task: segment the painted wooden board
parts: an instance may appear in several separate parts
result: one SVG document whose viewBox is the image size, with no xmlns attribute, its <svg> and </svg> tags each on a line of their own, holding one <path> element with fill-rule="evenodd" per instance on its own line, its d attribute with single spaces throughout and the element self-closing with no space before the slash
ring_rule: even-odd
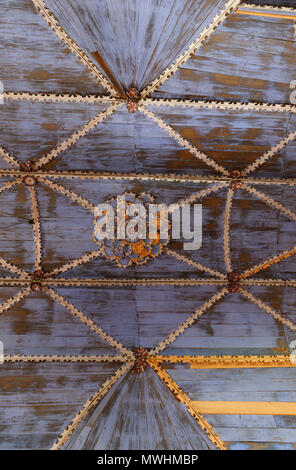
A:
<svg viewBox="0 0 296 470">
<path fill-rule="evenodd" d="M 110 105 L 98 103 L 94 104 L 86 103 L 56 102 L 18 101 L 6 100 L 5 98 L 3 105 L 0 105 L 0 117 L 2 124 L 0 130 L 0 146 L 4 148 L 19 160 L 30 160 L 34 161 L 46 154 L 59 144 L 66 140 L 79 130 L 98 114 L 105 111 Z M 0 168 L 7 167 L 4 159 L 0 157 Z"/>
<path fill-rule="evenodd" d="M 230 450 L 295 450 L 295 432 L 296 434 L 295 420 L 293 416 L 284 416 L 228 415 L 205 415 L 206 419 L 226 442 Z"/>
<path fill-rule="evenodd" d="M 1 4 L 0 39 L 1 81 L 3 82 L 5 91 L 32 92 L 79 93 L 83 94 L 92 93 L 105 94 L 103 88 L 98 85 L 76 57 L 56 36 L 37 12 L 31 0 L 8 0 Z"/>
<path fill-rule="evenodd" d="M 213 445 L 184 406 L 178 402 L 174 396 L 151 368 L 147 368 L 143 374 L 129 375 L 123 377 L 90 413 L 71 436 L 64 449 L 91 449 L 95 450 L 134 449 L 176 450 L 180 449 L 187 450 L 212 449 Z M 125 406 L 121 406 L 124 401 Z"/>
<path fill-rule="evenodd" d="M 234 169 L 244 170 L 250 164 L 281 141 L 296 128 L 296 119 L 293 113 L 263 112 L 236 110 L 204 109 L 191 107 L 187 108 L 164 106 L 159 106 L 152 104 L 147 107 L 183 137 L 199 150 L 230 171 Z M 263 165 L 258 167 L 250 176 L 261 177 L 276 176 L 279 172 L 286 178 L 291 178 L 295 173 L 292 155 L 295 150 L 295 142 L 291 142 L 288 146 L 280 151 L 272 158 Z M 214 171 L 196 157 L 188 158 L 186 164 L 186 171 L 191 173 L 199 162 L 199 174 L 206 174 L 209 170 L 213 173 Z M 176 171 L 185 169 L 184 164 L 180 161 L 179 165 L 174 166 Z M 285 170 L 286 159 L 290 169 Z M 185 150 L 184 160 L 186 155 L 190 153 Z"/>
<path fill-rule="evenodd" d="M 0 449 L 49 449 L 62 431 L 82 406 L 91 396 L 118 368 L 118 364 L 73 364 L 69 363 L 59 364 L 52 363 L 42 364 L 32 364 L 9 363 L 1 365 L 0 374 L 1 393 L 0 416 Z"/>
<path fill-rule="evenodd" d="M 271 394 L 278 393 L 278 401 L 294 401 L 294 398 L 288 400 L 282 398 L 289 396 L 290 391 L 295 393 L 295 383 L 296 369 L 292 368 L 267 368 L 262 369 L 258 368 L 242 369 L 210 369 L 206 370 L 196 369 L 190 369 L 188 365 L 168 364 L 164 366 L 172 378 L 192 400 L 203 400 L 199 394 L 208 392 L 212 399 L 219 400 L 219 396 L 224 393 L 231 397 L 226 401 L 275 401 L 268 398 Z M 248 397 L 246 400 L 246 392 L 248 392 Z M 260 398 L 258 399 L 258 391 Z"/>
<path fill-rule="evenodd" d="M 152 96 L 164 98 L 174 97 L 186 99 L 197 98 L 249 101 L 289 103 L 290 91 L 289 83 L 295 79 L 295 55 L 296 47 L 293 21 L 275 18 L 257 17 L 246 15 L 234 14 L 229 17 L 191 59 L 186 62 L 180 69 L 155 92 Z"/>
<path fill-rule="evenodd" d="M 47 4 L 64 28 L 91 57 L 91 53 L 98 51 L 121 85 L 126 89 L 134 86 L 141 90 L 162 72 L 212 20 L 225 4 L 224 0 L 189 0 L 185 1 L 179 0 L 174 2 L 154 0 L 127 0 L 123 1 L 103 0 L 99 4 L 93 0 L 86 0 L 82 5 L 77 1 L 64 1 L 48 0 Z"/>
<path fill-rule="evenodd" d="M 33 293 L 27 297 L 6 312 L 1 314 L 0 323 L 1 327 L 0 340 L 3 344 L 5 355 L 13 355 L 17 354 L 22 355 L 53 355 L 57 354 L 62 355 L 117 355 L 121 353 L 118 350 L 112 347 L 57 302 L 53 300 L 44 293 L 37 294 Z M 10 287 L 6 288 L 1 287 L 0 293 L 1 297 L 1 303 L 22 289 Z"/>
</svg>

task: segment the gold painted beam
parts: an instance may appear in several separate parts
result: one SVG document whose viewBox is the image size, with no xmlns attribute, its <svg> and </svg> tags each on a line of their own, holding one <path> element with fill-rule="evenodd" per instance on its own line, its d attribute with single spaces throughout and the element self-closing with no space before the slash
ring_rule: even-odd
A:
<svg viewBox="0 0 296 470">
<path fill-rule="evenodd" d="M 286 367 L 296 367 L 296 361 L 292 361 L 292 356 L 288 355 L 278 355 L 274 356 L 268 355 L 258 356 L 254 355 L 250 356 L 233 356 L 229 355 L 219 356 L 169 356 L 159 355 L 157 356 L 153 356 L 153 359 L 160 363 L 189 363 L 191 369 L 222 369 L 245 368 L 268 368 L 275 367 L 273 368 Z"/>
<path fill-rule="evenodd" d="M 259 402 L 237 401 L 192 401 L 192 407 L 202 414 L 217 414 L 250 415 L 296 415 L 296 402 Z"/>
</svg>

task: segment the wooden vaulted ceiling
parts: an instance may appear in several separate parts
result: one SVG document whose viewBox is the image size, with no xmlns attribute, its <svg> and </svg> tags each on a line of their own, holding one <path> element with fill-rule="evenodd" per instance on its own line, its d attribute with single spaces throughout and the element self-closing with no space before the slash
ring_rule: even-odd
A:
<svg viewBox="0 0 296 470">
<path fill-rule="evenodd" d="M 289 345 L 295 337 L 295 149 L 296 107 L 290 103 L 290 82 L 296 78 L 295 61 L 296 42 L 292 8 L 272 9 L 278 16 L 253 16 L 255 8 L 230 0 L 223 15 L 225 0 L 152 1 L 136 0 L 64 1 L 10 0 L 0 7 L 1 77 L 4 87 L 4 102 L 0 107 L 1 228 L 0 243 L 0 339 L 4 345 L 5 361 L 0 367 L 0 448 L 177 449 L 295 448 L 296 432 L 296 370 L 289 359 Z M 94 206 L 125 191 L 151 193 L 157 202 L 166 203 L 190 201 L 203 204 L 203 245 L 198 251 L 184 252 L 181 242 L 171 242 L 161 255 L 143 265 L 123 268 L 102 256 L 92 239 Z M 138 345 L 149 350 L 148 366 L 142 374 L 131 374 Z M 141 93 L 136 112 L 128 112 L 126 90 L 135 86 Z M 229 292 L 228 271 L 241 275 L 237 292 Z M 32 272 L 44 268 L 43 278 L 32 279 Z M 235 183 L 230 175 L 234 169 L 242 173 Z M 29 161 L 33 167 L 28 171 L 20 164 Z M 238 13 L 235 8 L 247 9 L 247 14 Z M 268 401 L 269 409 L 261 414 Z"/>
</svg>

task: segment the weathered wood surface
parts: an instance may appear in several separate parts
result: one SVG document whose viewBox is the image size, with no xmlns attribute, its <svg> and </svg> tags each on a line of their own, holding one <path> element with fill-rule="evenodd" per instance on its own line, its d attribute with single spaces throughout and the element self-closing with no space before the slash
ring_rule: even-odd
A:
<svg viewBox="0 0 296 470">
<path fill-rule="evenodd" d="M 0 30 L 0 41 L 1 81 L 3 82 L 5 91 L 32 92 L 80 93 L 95 93 L 104 94 L 103 88 L 98 85 L 78 60 L 56 36 L 49 28 L 30 0 L 8 0 L 1 3 Z"/>
<path fill-rule="evenodd" d="M 72 435 L 64 448 L 76 450 L 86 448 L 94 450 L 143 449 L 202 450 L 213 449 L 213 445 L 205 433 L 200 430 L 195 420 L 188 412 L 184 405 L 179 402 L 150 367 L 142 374 L 124 376 L 89 414 Z"/>
<path fill-rule="evenodd" d="M 64 1 L 48 0 L 47 4 L 64 28 L 91 57 L 94 52 L 99 51 L 106 63 L 122 86 L 127 89 L 133 86 L 141 90 L 147 85 L 167 67 L 205 27 L 224 6 L 224 0 L 185 0 L 178 0 L 173 2 L 156 0 L 102 0 L 98 3 L 94 0 L 88 0 L 83 2 L 75 1 Z"/>
<path fill-rule="evenodd" d="M 28 159 L 33 161 L 38 158 L 40 158 L 69 137 L 75 132 L 80 129 L 98 114 L 104 111 L 108 108 L 108 104 L 103 104 L 99 103 L 93 104 L 85 103 L 47 102 L 13 101 L 4 99 L 4 105 L 0 105 L 0 118 L 2 124 L 0 130 L 0 145 L 5 148 L 8 152 L 20 160 Z M 8 168 L 1 157 L 0 163 L 1 167 Z"/>
<path fill-rule="evenodd" d="M 10 363 L 1 365 L 0 385 L 1 391 L 0 420 L 0 449 L 47 449 L 51 446 L 65 426 L 90 397 L 118 368 L 118 364 L 58 364 L 54 363 L 44 364 L 30 364 Z"/>
<path fill-rule="evenodd" d="M 236 369 L 212 370 L 191 369 L 186 364 L 162 364 L 180 387 L 192 400 L 255 401 L 275 401 L 279 402 L 287 400 L 295 402 L 296 396 L 295 380 L 296 374 L 296 369 L 271 368 L 267 369 Z M 296 429 L 295 416 L 229 415 L 212 415 L 204 415 L 214 429 L 228 445 L 230 449 L 295 449 Z"/>
<path fill-rule="evenodd" d="M 44 294 L 32 294 L 31 295 L 9 310 L 1 315 L 1 340 L 4 345 L 5 354 L 17 354 L 24 355 L 29 354 L 43 355 L 41 354 L 53 355 L 57 354 L 64 355 L 117 355 L 118 351 L 110 346 L 95 333 L 93 332 L 59 304 Z M 1 303 L 7 298 L 13 295 L 21 289 L 19 288 L 5 288 L 1 287 Z"/>
<path fill-rule="evenodd" d="M 289 102 L 289 81 L 295 78 L 295 41 L 293 24 L 284 21 L 237 16 L 232 17 L 195 56 L 157 92 L 155 96 L 219 98 Z M 0 366 L 1 388 L 0 428 L 2 448 L 48 448 L 83 403 L 113 371 L 113 367 L 99 364 L 16 364 Z M 131 114 L 123 107 L 45 168 L 55 170 L 88 170 L 208 175 L 212 172 L 142 113 Z M 217 290 L 213 287 L 138 286 L 99 288 L 56 288 L 60 293 L 126 346 L 152 348 L 184 321 Z M 11 0 L 1 7 L 0 33 L 1 77 L 6 91 L 102 92 L 74 56 L 68 53 L 27 0 L 19 2 Z M 296 116 L 288 114 L 235 112 L 195 109 L 151 108 L 192 143 L 228 168 L 243 168 L 296 128 Z M 214 306 L 168 348 L 163 354 L 287 354 L 296 335 L 238 294 L 232 294 Z M 0 336 L 6 354 L 112 354 L 116 353 L 70 314 L 43 295 L 33 294 L 0 317 Z M 111 396 L 107 395 L 100 412 L 99 445 L 127 448 L 144 445 L 142 438 L 152 447 L 169 448 L 179 445 L 154 389 L 158 390 L 182 434 L 184 447 L 195 444 L 196 435 L 181 406 L 151 375 L 140 378 L 128 378 L 124 388 L 127 400 L 131 389 L 139 401 L 139 412 L 148 414 L 141 423 L 123 413 L 117 419 Z M 0 108 L 0 144 L 20 159 L 37 159 L 81 127 L 105 107 L 79 103 L 36 103 L 6 101 Z M 294 222 L 239 189 L 235 194 L 231 216 L 231 256 L 234 269 L 239 272 L 279 252 L 295 246 Z M 40 210 L 45 270 L 52 269 L 97 247 L 92 240 L 93 218 L 91 212 L 38 183 L 36 189 Z M 176 379 L 190 396 L 198 400 L 296 401 L 295 372 L 280 370 L 269 375 L 259 370 L 226 375 L 211 371 L 188 371 L 184 365 Z M 175 37 L 188 34 L 192 25 L 184 15 L 176 26 L 172 20 L 182 2 L 175 2 L 171 10 L 168 2 L 150 2 L 146 6 L 152 14 L 155 3 L 163 13 L 151 27 L 150 39 L 145 46 L 150 50 L 157 45 L 153 60 L 143 59 L 143 43 L 147 29 L 139 26 L 142 35 L 134 54 L 125 48 L 124 62 L 114 61 L 109 65 L 118 69 L 123 85 L 128 87 L 133 80 L 151 80 L 170 58 L 161 51 L 170 42 L 169 55 L 178 52 L 184 45 L 175 41 Z M 23 186 L 0 194 L 0 255 L 32 272 L 34 263 L 32 221 L 29 191 Z M 227 417 L 212 417 L 213 423 L 232 448 L 292 448 L 295 441 L 295 420 L 291 417 L 265 417 L 260 428 L 256 417 Z M 153 193 L 157 202 L 170 203 L 179 201 L 207 185 L 199 183 L 58 180 L 62 184 L 96 204 L 125 191 Z M 168 278 L 205 278 L 209 276 L 165 254 L 144 266 L 123 270 L 102 257 L 66 273 L 64 277 Z M 225 272 L 222 234 L 226 189 L 200 201 L 203 205 L 203 245 L 197 252 L 183 252 L 182 243 L 171 244 L 176 251 L 212 268 Z M 249 288 L 253 294 L 295 323 L 295 289 L 270 288 Z M 258 177 L 295 177 L 295 143 L 291 143 L 279 154 L 255 172 Z M 261 278 L 295 278 L 295 256 L 255 276 Z M 294 188 L 267 186 L 257 187 L 290 209 L 295 210 Z M 114 44 L 105 34 L 101 44 L 106 58 L 116 50 L 117 56 L 126 43 Z M 1 287 L 1 303 L 21 289 Z M 121 34 L 124 24 L 113 4 L 103 1 L 118 17 L 123 26 L 111 35 Z M 107 428 L 108 422 L 112 426 L 118 425 L 118 432 L 113 439 Z M 160 29 L 166 11 L 169 29 Z M 130 59 L 142 64 L 140 69 L 130 68 Z M 137 6 L 135 17 L 140 19 L 139 2 L 131 2 Z M 127 401 L 127 408 L 134 410 L 132 401 Z M 106 30 L 111 27 L 101 15 Z M 125 8 L 128 2 L 115 2 Z M 138 429 L 142 432 L 139 439 L 135 434 Z M 99 22 L 91 26 L 98 31 Z M 193 2 L 187 2 L 188 13 Z M 0 160 L 1 169 L 8 166 Z M 1 276 L 10 274 L 1 269 Z M 123 396 L 119 394 L 116 407 Z"/>
<path fill-rule="evenodd" d="M 295 60 L 296 46 L 293 21 L 289 20 L 234 14 L 229 17 L 191 59 L 184 64 L 175 75 L 165 82 L 152 96 L 164 98 L 198 98 L 249 101 L 290 103 L 289 97 L 291 92 L 289 86 L 290 82 L 295 79 Z"/>
</svg>

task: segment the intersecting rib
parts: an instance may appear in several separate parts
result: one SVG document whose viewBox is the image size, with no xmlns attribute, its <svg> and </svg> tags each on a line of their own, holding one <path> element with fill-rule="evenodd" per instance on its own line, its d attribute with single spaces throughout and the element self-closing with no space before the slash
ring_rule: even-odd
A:
<svg viewBox="0 0 296 470">
<path fill-rule="evenodd" d="M 185 148 L 196 157 L 200 160 L 204 162 L 206 165 L 228 177 L 229 173 L 225 168 L 218 164 L 212 159 L 192 145 L 188 140 L 183 137 L 177 132 L 169 125 L 164 122 L 161 118 L 150 111 L 146 107 L 142 106 L 137 108 L 153 121 L 156 122 L 159 127 L 163 129 L 181 145 Z"/>
<path fill-rule="evenodd" d="M 29 363 L 51 362 L 70 363 L 86 363 L 115 362 L 126 362 L 129 358 L 126 356 L 112 356 L 104 355 L 100 356 L 96 355 L 4 355 L 4 362 L 16 362 Z"/>
<path fill-rule="evenodd" d="M 227 272 L 229 273 L 232 271 L 230 255 L 230 216 L 232 204 L 233 195 L 234 193 L 233 189 L 229 188 L 227 195 L 227 197 L 224 215 L 224 253 L 225 267 Z"/>
<path fill-rule="evenodd" d="M 15 101 L 22 100 L 30 101 L 49 102 L 73 102 L 82 103 L 80 102 L 89 103 L 101 103 L 114 104 L 119 102 L 119 99 L 107 96 L 102 96 L 95 94 L 90 94 L 86 95 L 65 93 L 61 94 L 46 92 L 39 93 L 23 92 L 4 92 L 2 97 L 6 100 L 11 100 Z"/>
<path fill-rule="evenodd" d="M 107 334 L 103 329 L 98 326 L 89 318 L 72 304 L 60 295 L 53 289 L 48 287 L 44 287 L 43 289 L 45 293 L 46 293 L 53 299 L 57 301 L 66 309 L 82 322 L 84 324 L 90 328 L 91 330 L 97 334 L 112 347 L 119 350 L 122 354 L 131 357 L 133 356 L 132 352 L 126 349 L 122 344 L 115 340 L 112 336 Z"/>
<path fill-rule="evenodd" d="M 39 212 L 37 199 L 35 187 L 29 187 L 30 194 L 31 198 L 32 208 L 33 230 L 34 236 L 35 263 L 35 270 L 40 270 L 42 267 L 42 243 L 41 239 L 40 220 L 40 216 Z"/>
<path fill-rule="evenodd" d="M 2 147 L 0 147 L 0 156 L 8 163 L 12 166 L 16 168 L 18 168 L 20 167 L 19 163 L 15 157 L 10 154 Z"/>
<path fill-rule="evenodd" d="M 72 146 L 81 138 L 85 136 L 88 132 L 94 128 L 100 123 L 114 112 L 122 103 L 117 104 L 113 104 L 105 111 L 98 114 L 79 130 L 74 132 L 71 136 L 57 146 L 34 163 L 33 168 L 35 170 L 37 170 L 45 165 L 51 161 L 55 158 L 61 153 L 65 151 Z"/>
</svg>

